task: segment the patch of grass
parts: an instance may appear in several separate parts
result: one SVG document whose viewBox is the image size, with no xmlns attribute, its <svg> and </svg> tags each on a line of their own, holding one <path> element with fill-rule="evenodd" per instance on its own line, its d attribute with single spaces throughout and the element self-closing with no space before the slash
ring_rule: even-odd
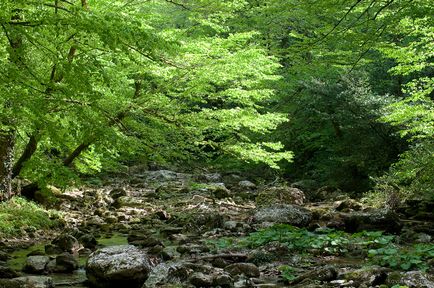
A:
<svg viewBox="0 0 434 288">
<path fill-rule="evenodd" d="M 34 231 L 38 230 L 51 229 L 59 226 L 60 222 L 60 215 L 58 212 L 50 210 L 46 210 L 34 203 L 19 197 L 15 197 L 8 201 L 0 203 L 0 237 L 11 237 L 23 235 L 23 231 Z"/>
</svg>

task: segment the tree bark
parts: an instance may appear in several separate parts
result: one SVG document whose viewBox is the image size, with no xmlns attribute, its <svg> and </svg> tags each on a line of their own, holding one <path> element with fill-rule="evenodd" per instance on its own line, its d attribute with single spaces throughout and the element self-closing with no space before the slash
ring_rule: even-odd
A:
<svg viewBox="0 0 434 288">
<path fill-rule="evenodd" d="M 15 139 L 13 131 L 0 131 L 0 200 L 6 200 L 11 198 L 13 194 L 12 191 L 12 184 L 11 186 L 12 178 L 13 156 L 14 143 Z"/>
<path fill-rule="evenodd" d="M 31 135 L 23 153 L 19 159 L 16 163 L 13 168 L 12 177 L 13 178 L 17 177 L 21 171 L 23 167 L 25 162 L 29 160 L 37 149 L 38 141 L 36 137 L 36 133 L 32 135 Z"/>
</svg>

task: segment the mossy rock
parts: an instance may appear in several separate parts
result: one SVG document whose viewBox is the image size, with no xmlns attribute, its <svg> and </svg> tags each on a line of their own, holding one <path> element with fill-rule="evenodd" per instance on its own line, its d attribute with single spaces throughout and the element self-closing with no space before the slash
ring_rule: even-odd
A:
<svg viewBox="0 0 434 288">
<path fill-rule="evenodd" d="M 256 198 L 256 203 L 258 207 L 263 207 L 272 205 L 277 203 L 282 204 L 294 204 L 301 205 L 305 202 L 305 197 L 304 193 L 300 189 L 291 187 L 280 186 L 278 187 L 272 187 L 261 190 L 258 194 Z"/>
</svg>

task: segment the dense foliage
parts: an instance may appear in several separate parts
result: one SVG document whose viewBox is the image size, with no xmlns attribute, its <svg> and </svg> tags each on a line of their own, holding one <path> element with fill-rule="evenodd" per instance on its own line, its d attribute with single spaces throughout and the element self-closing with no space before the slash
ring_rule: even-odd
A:
<svg viewBox="0 0 434 288">
<path fill-rule="evenodd" d="M 38 2 L 18 1 L 1 1 L 0 6 L 0 148 L 0 191 L 4 194 L 10 192 L 10 180 L 18 176 L 42 186 L 53 183 L 64 187 L 78 179 L 77 175 L 115 168 L 122 162 L 193 163 L 219 164 L 225 167 L 240 167 L 239 163 L 251 163 L 245 169 L 277 169 L 292 182 L 300 180 L 309 181 L 311 190 L 325 185 L 347 191 L 363 192 L 373 188 L 382 193 L 432 197 L 434 163 L 433 22 L 434 5 L 428 0 L 404 1 L 360 1 L 336 3 L 326 0 L 308 6 L 304 1 L 208 0 L 101 1 L 89 0 L 73 1 L 55 0 Z"/>
</svg>

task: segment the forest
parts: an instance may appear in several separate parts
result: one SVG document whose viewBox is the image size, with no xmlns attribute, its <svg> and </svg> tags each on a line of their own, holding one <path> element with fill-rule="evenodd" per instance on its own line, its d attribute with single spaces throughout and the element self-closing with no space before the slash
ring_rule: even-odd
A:
<svg viewBox="0 0 434 288">
<path fill-rule="evenodd" d="M 0 0 L 0 288 L 91 287 L 95 288 L 212 287 L 375 287 L 389 288 L 434 287 L 434 2 L 424 0 L 74 0 Z"/>
</svg>

